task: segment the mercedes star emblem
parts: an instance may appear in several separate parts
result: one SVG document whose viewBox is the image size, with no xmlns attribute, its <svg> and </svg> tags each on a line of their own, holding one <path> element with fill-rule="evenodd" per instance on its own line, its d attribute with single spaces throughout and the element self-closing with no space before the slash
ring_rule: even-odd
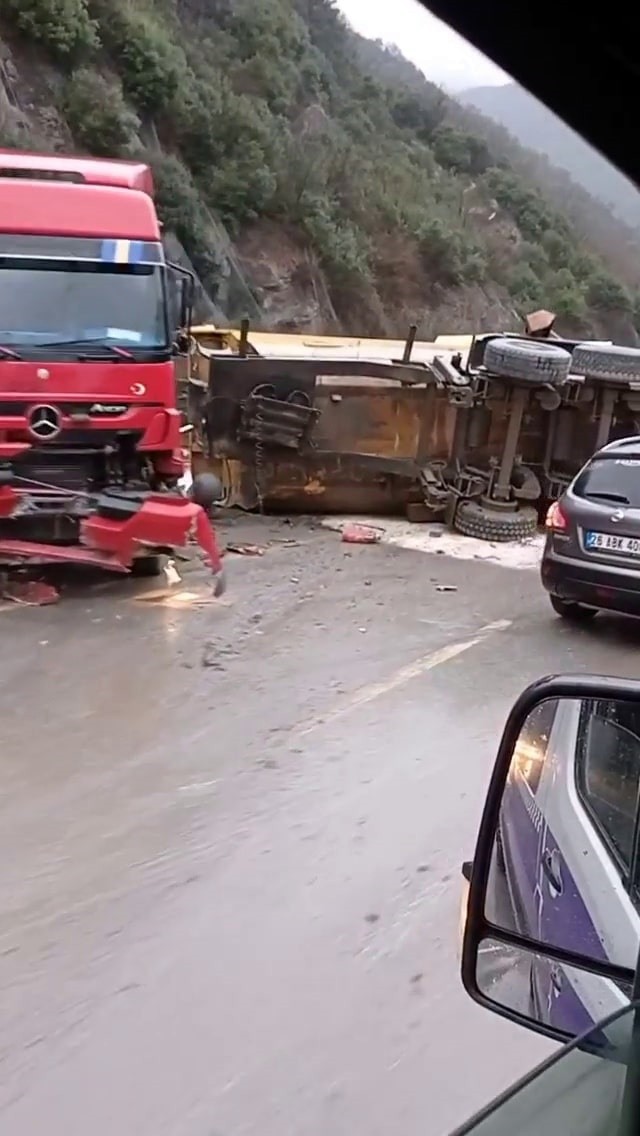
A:
<svg viewBox="0 0 640 1136">
<path fill-rule="evenodd" d="M 32 408 L 28 416 L 28 425 L 29 431 L 35 438 L 45 441 L 52 440 L 60 434 L 62 428 L 60 411 L 49 405 L 39 405 Z"/>
</svg>

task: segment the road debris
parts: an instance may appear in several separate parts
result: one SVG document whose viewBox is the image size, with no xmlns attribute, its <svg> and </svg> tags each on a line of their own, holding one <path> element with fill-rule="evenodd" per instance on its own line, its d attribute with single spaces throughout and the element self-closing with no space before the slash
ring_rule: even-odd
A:
<svg viewBox="0 0 640 1136">
<path fill-rule="evenodd" d="M 225 551 L 231 553 L 244 556 L 264 556 L 265 548 L 254 544 L 247 544 L 243 545 L 230 543 L 226 545 Z"/>
<path fill-rule="evenodd" d="M 538 570 L 545 538 L 542 532 L 524 540 L 498 545 L 451 531 L 441 525 L 414 525 L 404 520 L 386 517 L 381 542 L 414 551 L 459 560 L 467 560 L 499 565 L 512 570 Z M 333 515 L 322 519 L 320 526 L 341 533 L 345 526 L 353 522 L 369 527 L 377 518 L 362 515 L 356 519 Z M 440 534 L 434 541 L 434 529 Z"/>
<path fill-rule="evenodd" d="M 176 568 L 174 560 L 169 559 L 164 568 L 164 572 L 169 586 L 173 586 L 181 582 L 181 577 Z"/>
<path fill-rule="evenodd" d="M 43 581 L 15 578 L 4 580 L 1 585 L 1 598 L 14 603 L 29 606 L 44 606 L 57 603 L 60 598 L 60 593 L 57 588 Z"/>
<path fill-rule="evenodd" d="M 458 589 L 457 586 L 448 584 L 437 584 L 435 590 L 438 592 L 446 593 L 451 592 L 457 592 Z"/>
<path fill-rule="evenodd" d="M 342 531 L 342 541 L 346 543 L 372 544 L 379 543 L 385 530 L 377 526 L 371 526 L 359 524 L 346 524 Z"/>
</svg>

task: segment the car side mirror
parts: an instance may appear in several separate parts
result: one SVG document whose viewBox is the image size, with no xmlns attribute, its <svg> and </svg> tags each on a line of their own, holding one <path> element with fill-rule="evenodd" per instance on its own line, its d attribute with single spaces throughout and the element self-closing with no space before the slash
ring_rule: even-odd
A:
<svg viewBox="0 0 640 1136">
<path fill-rule="evenodd" d="M 168 307 L 170 327 L 172 333 L 177 341 L 179 333 L 189 334 L 192 322 L 193 310 L 195 299 L 195 278 L 190 271 L 176 264 L 169 262 L 167 266 L 168 273 L 167 284 Z"/>
<path fill-rule="evenodd" d="M 191 325 L 195 291 L 194 280 L 191 275 L 184 275 L 180 283 L 180 327 L 183 329 L 189 329 Z"/>
<path fill-rule="evenodd" d="M 176 354 L 185 355 L 189 353 L 190 337 L 186 331 L 179 330 L 175 337 L 173 345 L 173 353 Z"/>
<path fill-rule="evenodd" d="M 640 942 L 639 807 L 640 785 L 640 683 L 594 676 L 544 678 L 526 689 L 513 706 L 506 723 L 486 799 L 472 864 L 462 867 L 468 880 L 462 956 L 462 975 L 464 987 L 476 1003 L 560 1041 L 576 1037 L 628 1003 L 633 989 Z"/>
</svg>

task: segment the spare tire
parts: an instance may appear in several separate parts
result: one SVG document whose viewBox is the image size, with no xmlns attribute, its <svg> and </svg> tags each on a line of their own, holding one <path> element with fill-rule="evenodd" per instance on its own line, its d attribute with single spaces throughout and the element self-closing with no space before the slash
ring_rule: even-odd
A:
<svg viewBox="0 0 640 1136">
<path fill-rule="evenodd" d="M 530 537 L 536 533 L 538 522 L 537 511 L 531 507 L 509 510 L 500 510 L 492 509 L 478 500 L 471 499 L 461 501 L 456 511 L 453 523 L 454 529 L 464 535 L 494 542 L 502 542 L 522 540 Z"/>
<path fill-rule="evenodd" d="M 573 374 L 617 382 L 626 382 L 630 379 L 640 379 L 640 349 L 603 343 L 581 343 L 574 348 L 571 370 Z"/>
<path fill-rule="evenodd" d="M 523 382 L 534 384 L 549 383 L 556 384 L 565 383 L 571 366 L 571 354 L 565 349 L 553 344 L 499 337 L 487 342 L 484 353 L 483 364 L 485 369 L 502 378 L 509 378 Z"/>
</svg>

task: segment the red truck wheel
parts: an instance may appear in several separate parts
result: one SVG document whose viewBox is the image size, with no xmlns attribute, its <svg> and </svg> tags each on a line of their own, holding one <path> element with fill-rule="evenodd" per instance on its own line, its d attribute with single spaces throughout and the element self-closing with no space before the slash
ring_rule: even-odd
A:
<svg viewBox="0 0 640 1136">
<path fill-rule="evenodd" d="M 162 574 L 164 564 L 162 556 L 146 556 L 134 559 L 131 565 L 131 576 L 138 579 L 145 578 L 155 578 Z"/>
</svg>

